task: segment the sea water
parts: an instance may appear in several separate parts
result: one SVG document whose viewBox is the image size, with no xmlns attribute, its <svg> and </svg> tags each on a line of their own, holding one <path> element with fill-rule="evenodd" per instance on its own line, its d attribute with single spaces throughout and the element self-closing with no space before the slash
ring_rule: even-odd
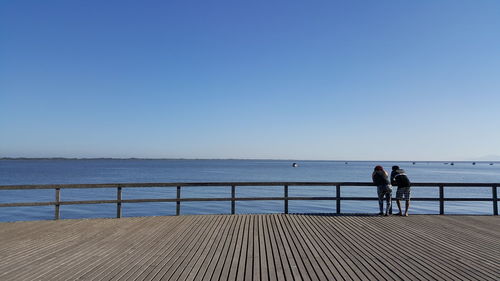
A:
<svg viewBox="0 0 500 281">
<path fill-rule="evenodd" d="M 146 182 L 293 182 L 301 181 L 316 182 L 370 182 L 374 165 L 383 165 L 389 172 L 392 165 L 398 165 L 406 170 L 411 182 L 443 182 L 500 183 L 500 163 L 480 162 L 473 166 L 471 162 L 456 162 L 452 165 L 441 162 L 390 162 L 326 161 L 248 160 L 0 160 L 0 185 L 59 184 L 72 184 Z M 116 216 L 116 204 L 89 204 L 87 205 L 61 205 L 61 218 L 79 218 L 112 217 Z M 54 206 L 38 206 L 36 207 L 8 207 L 0 208 L 0 221 L 53 219 Z M 176 203 L 123 203 L 123 216 L 175 215 Z M 0 203 L 54 201 L 54 190 L 0 190 Z M 105 189 L 61 189 L 61 201 L 116 199 L 116 188 Z M 231 212 L 231 202 L 181 202 L 181 214 L 226 214 Z M 236 201 L 236 212 L 240 214 L 251 213 L 283 213 L 283 201 Z M 492 214 L 492 202 L 445 202 L 445 214 Z M 335 201 L 302 201 L 290 200 L 289 205 L 289 213 L 334 213 L 336 209 Z M 176 198 L 176 188 L 157 187 L 155 188 L 123 188 L 123 199 L 158 198 Z M 230 187 L 183 187 L 182 198 L 221 197 L 230 197 Z M 445 187 L 445 197 L 480 197 L 491 198 L 492 194 L 491 187 Z M 283 197 L 283 187 L 236 187 L 236 197 Z M 342 213 L 378 213 L 378 203 L 375 201 L 341 201 Z M 335 187 L 302 187 L 290 186 L 288 196 L 335 196 Z M 412 201 L 410 214 L 439 214 L 439 202 Z M 376 187 L 342 187 L 342 196 L 376 197 Z M 412 187 L 412 197 L 438 197 L 438 187 Z M 293 162 L 298 163 L 298 167 L 292 167 Z"/>
</svg>

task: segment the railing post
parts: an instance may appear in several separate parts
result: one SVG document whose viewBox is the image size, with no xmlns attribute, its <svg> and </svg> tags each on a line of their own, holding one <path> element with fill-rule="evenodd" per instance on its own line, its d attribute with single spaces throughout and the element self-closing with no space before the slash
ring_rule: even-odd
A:
<svg viewBox="0 0 500 281">
<path fill-rule="evenodd" d="M 60 218 L 60 188 L 56 188 L 55 191 L 55 220 L 59 220 Z"/>
<path fill-rule="evenodd" d="M 181 186 L 177 186 L 177 195 L 176 199 L 177 197 L 176 206 L 176 215 L 179 216 L 180 214 L 180 204 L 181 190 Z"/>
<path fill-rule="evenodd" d="M 284 185 L 284 213 L 287 214 L 288 214 L 289 210 L 288 209 L 288 202 L 289 204 L 288 195 L 288 185 Z"/>
<path fill-rule="evenodd" d="M 336 214 L 340 214 L 341 212 L 341 198 L 340 200 L 341 194 L 341 188 L 340 184 L 337 184 L 336 187 Z"/>
<path fill-rule="evenodd" d="M 439 209 L 440 215 L 444 215 L 444 185 L 439 185 Z"/>
<path fill-rule="evenodd" d="M 235 214 L 235 187 L 233 184 L 231 187 L 231 214 Z"/>
<path fill-rule="evenodd" d="M 122 216 L 122 188 L 123 187 L 119 186 L 117 188 L 117 213 L 116 217 L 119 218 L 123 217 Z"/>
<path fill-rule="evenodd" d="M 498 215 L 498 201 L 497 190 L 497 186 L 492 186 L 492 190 L 493 204 L 493 215 Z"/>
</svg>

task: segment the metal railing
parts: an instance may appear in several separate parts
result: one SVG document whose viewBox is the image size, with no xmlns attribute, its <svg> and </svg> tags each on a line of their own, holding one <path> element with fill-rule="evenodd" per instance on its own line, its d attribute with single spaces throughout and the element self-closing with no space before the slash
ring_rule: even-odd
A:
<svg viewBox="0 0 500 281">
<path fill-rule="evenodd" d="M 14 185 L 0 186 L 0 190 L 24 190 L 55 189 L 55 200 L 43 202 L 5 203 L 1 203 L 0 207 L 50 206 L 54 206 L 54 217 L 56 220 L 60 218 L 60 206 L 65 205 L 92 204 L 116 204 L 116 218 L 122 217 L 122 203 L 176 202 L 176 215 L 180 215 L 181 202 L 220 201 L 231 201 L 231 214 L 236 214 L 236 201 L 248 201 L 281 200 L 284 202 L 284 213 L 287 214 L 289 209 L 288 206 L 290 200 L 328 200 L 335 201 L 336 209 L 336 214 L 341 214 L 341 201 L 346 200 L 379 200 L 375 197 L 345 197 L 341 196 L 341 191 L 342 187 L 352 187 L 373 186 L 373 183 L 367 182 L 202 182 L 194 183 L 117 183 L 95 184 L 66 184 L 44 185 Z M 444 202 L 449 201 L 488 201 L 493 203 L 493 215 L 498 215 L 498 203 L 497 188 L 500 184 L 498 183 L 412 183 L 412 187 L 435 187 L 439 188 L 439 197 L 418 197 L 410 199 L 413 201 L 439 201 L 439 214 L 444 215 Z M 116 188 L 116 200 L 111 200 L 61 201 L 61 189 L 91 189 L 94 188 Z M 149 188 L 156 187 L 176 188 L 176 198 L 125 199 L 122 199 L 122 192 L 123 188 Z M 210 198 L 181 198 L 181 190 L 183 187 L 231 187 L 230 197 Z M 466 188 L 491 187 L 493 197 L 483 198 L 449 198 L 445 197 L 445 187 L 462 187 Z M 236 187 L 242 187 L 247 186 L 283 187 L 283 197 L 236 197 Z M 319 186 L 330 186 L 335 189 L 335 196 L 329 197 L 317 197 L 297 196 L 291 197 L 287 194 L 290 186 L 314 187 Z"/>
</svg>

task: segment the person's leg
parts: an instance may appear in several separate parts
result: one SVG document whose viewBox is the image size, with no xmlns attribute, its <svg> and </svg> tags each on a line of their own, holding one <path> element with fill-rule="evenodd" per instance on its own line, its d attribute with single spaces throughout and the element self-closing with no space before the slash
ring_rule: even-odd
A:
<svg viewBox="0 0 500 281">
<path fill-rule="evenodd" d="M 387 216 L 391 210 L 392 206 L 392 196 L 391 192 L 387 192 L 386 195 L 386 210 L 385 215 Z"/>
<path fill-rule="evenodd" d="M 410 204 L 410 187 L 407 187 L 405 191 L 404 196 L 406 200 L 405 212 L 405 216 L 408 216 L 408 212 Z"/>
<path fill-rule="evenodd" d="M 382 215 L 383 213 L 383 194 L 381 186 L 379 186 L 378 185 L 377 190 L 379 205 L 379 215 Z"/>
<path fill-rule="evenodd" d="M 403 190 L 402 189 L 398 187 L 397 191 L 396 192 L 396 200 L 399 211 L 398 215 L 402 216 L 402 210 L 401 206 L 402 192 Z"/>
</svg>

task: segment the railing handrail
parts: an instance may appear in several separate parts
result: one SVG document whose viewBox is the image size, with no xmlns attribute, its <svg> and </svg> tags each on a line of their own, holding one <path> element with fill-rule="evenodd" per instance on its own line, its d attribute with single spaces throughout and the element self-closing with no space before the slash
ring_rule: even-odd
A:
<svg viewBox="0 0 500 281">
<path fill-rule="evenodd" d="M 109 183 L 87 184 L 53 184 L 31 185 L 1 185 L 0 190 L 40 189 L 52 189 L 59 188 L 63 189 L 76 188 L 115 188 L 119 187 L 126 188 L 138 188 L 161 187 L 175 187 L 179 186 L 184 187 L 194 187 L 235 186 L 312 186 L 357 186 L 374 186 L 373 182 L 169 182 L 165 183 Z M 415 182 L 410 185 L 414 186 L 431 187 L 435 186 L 458 187 L 483 187 L 500 186 L 500 183 L 474 183 L 452 182 Z"/>
<path fill-rule="evenodd" d="M 181 202 L 198 201 L 231 201 L 231 214 L 235 214 L 235 201 L 244 201 L 284 200 L 284 214 L 288 213 L 288 200 L 330 200 L 336 202 L 336 213 L 341 214 L 341 200 L 376 200 L 379 198 L 373 197 L 345 197 L 341 196 L 341 187 L 347 187 L 374 186 L 373 182 L 183 182 L 181 183 L 114 183 L 92 184 L 57 184 L 35 185 L 8 185 L 0 186 L 0 190 L 18 190 L 51 189 L 55 189 L 55 200 L 42 202 L 0 203 L 0 207 L 46 206 L 55 206 L 54 219 L 60 219 L 60 206 L 65 205 L 90 204 L 116 204 L 117 212 L 117 218 L 120 218 L 122 214 L 122 203 L 170 202 L 176 202 L 176 215 L 180 215 L 180 210 Z M 498 183 L 460 183 L 438 182 L 418 182 L 412 184 L 412 186 L 425 187 L 439 187 L 439 197 L 422 197 L 412 198 L 412 200 L 419 201 L 439 201 L 439 213 L 444 215 L 444 201 L 487 201 L 493 203 L 493 214 L 498 216 L 498 199 L 497 188 L 500 184 Z M 74 189 L 77 188 L 116 188 L 116 200 L 108 200 L 61 201 L 61 189 Z M 176 187 L 177 191 L 176 198 L 125 199 L 122 199 L 122 188 L 145 188 L 147 187 Z M 231 197 L 207 198 L 181 198 L 181 187 L 207 187 L 210 186 L 231 187 Z M 444 195 L 444 187 L 492 187 L 492 196 L 489 198 L 446 198 Z M 283 196 L 261 197 L 236 197 L 235 188 L 246 186 L 264 186 L 283 187 Z M 313 197 L 301 196 L 297 196 L 289 197 L 288 192 L 290 186 L 312 187 L 323 186 L 336 187 L 336 196 L 317 196 Z"/>
</svg>

